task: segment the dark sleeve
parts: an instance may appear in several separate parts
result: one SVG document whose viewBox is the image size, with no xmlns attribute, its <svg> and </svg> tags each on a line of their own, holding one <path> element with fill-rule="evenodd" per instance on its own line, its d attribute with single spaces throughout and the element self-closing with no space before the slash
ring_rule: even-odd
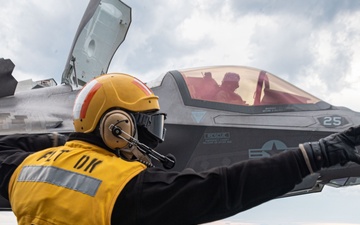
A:
<svg viewBox="0 0 360 225">
<path fill-rule="evenodd" d="M 8 184 L 12 174 L 15 170 L 22 162 L 27 156 L 33 152 L 45 149 L 45 148 L 52 147 L 53 141 L 50 135 L 46 134 L 16 134 L 12 135 L 6 136 L 0 139 L 0 193 L 4 198 L 8 199 Z"/>
<path fill-rule="evenodd" d="M 197 173 L 190 169 L 179 172 L 170 172 L 154 168 L 145 170 L 127 184 L 121 193 L 115 205 L 112 216 L 112 224 L 137 224 L 146 225 L 155 224 L 159 225 L 163 224 L 182 225 L 204 223 L 222 219 L 236 214 L 282 195 L 293 189 L 295 185 L 301 182 L 303 177 L 309 174 L 301 152 L 297 151 L 287 151 L 270 158 L 245 161 L 226 167 L 215 168 L 201 173 Z"/>
</svg>

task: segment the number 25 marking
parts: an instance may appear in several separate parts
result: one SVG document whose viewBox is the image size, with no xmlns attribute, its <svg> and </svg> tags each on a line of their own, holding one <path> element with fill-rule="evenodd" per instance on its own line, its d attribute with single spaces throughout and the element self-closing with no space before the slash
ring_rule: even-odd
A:
<svg viewBox="0 0 360 225">
<path fill-rule="evenodd" d="M 340 126 L 342 123 L 342 117 L 336 116 L 332 117 L 324 117 L 323 125 L 326 126 Z"/>
</svg>

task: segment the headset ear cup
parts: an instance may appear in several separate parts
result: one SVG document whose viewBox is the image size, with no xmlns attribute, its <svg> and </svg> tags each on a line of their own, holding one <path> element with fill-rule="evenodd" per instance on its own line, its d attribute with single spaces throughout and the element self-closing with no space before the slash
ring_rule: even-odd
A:
<svg viewBox="0 0 360 225">
<path fill-rule="evenodd" d="M 132 118 L 129 114 L 124 111 L 120 110 L 112 110 L 105 114 L 101 120 L 99 128 L 101 137 L 103 141 L 109 148 L 114 150 L 123 148 L 127 146 L 128 142 L 124 140 L 120 137 L 118 135 L 126 139 L 130 139 L 129 135 L 134 138 L 135 132 L 135 126 Z M 114 133 L 113 129 L 117 129 Z"/>
</svg>

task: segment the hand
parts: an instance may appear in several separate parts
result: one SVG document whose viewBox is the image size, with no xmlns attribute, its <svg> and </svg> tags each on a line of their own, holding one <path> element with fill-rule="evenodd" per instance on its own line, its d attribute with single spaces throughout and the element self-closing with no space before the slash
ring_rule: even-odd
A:
<svg viewBox="0 0 360 225">
<path fill-rule="evenodd" d="M 300 144 L 299 147 L 302 151 L 305 159 L 311 165 L 310 172 L 312 172 L 325 168 L 333 166 L 338 164 L 343 165 L 350 161 L 360 164 L 360 152 L 354 147 L 360 145 L 360 126 L 356 126 L 342 132 L 333 134 L 321 139 L 317 142 L 315 142 Z"/>
</svg>

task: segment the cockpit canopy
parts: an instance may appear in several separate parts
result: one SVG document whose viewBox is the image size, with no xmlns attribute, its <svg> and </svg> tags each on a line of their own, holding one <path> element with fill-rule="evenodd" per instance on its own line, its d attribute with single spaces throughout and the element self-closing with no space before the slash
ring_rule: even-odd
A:
<svg viewBox="0 0 360 225">
<path fill-rule="evenodd" d="M 295 111 L 307 111 L 326 110 L 333 109 L 333 106 L 291 84 L 272 74 L 265 71 L 254 68 L 239 66 L 211 66 L 198 68 L 169 71 L 163 76 L 159 77 L 148 84 L 150 88 L 155 88 L 161 86 L 162 81 L 165 77 L 169 76 L 173 77 L 179 90 L 184 104 L 190 106 L 213 109 L 217 110 L 238 112 L 250 114 Z"/>
<path fill-rule="evenodd" d="M 321 100 L 285 81 L 267 72 L 247 67 L 230 66 L 226 67 L 212 67 L 179 71 L 182 75 L 188 88 L 191 98 L 201 100 L 230 104 L 250 106 L 265 105 L 312 104 L 316 104 Z"/>
</svg>

